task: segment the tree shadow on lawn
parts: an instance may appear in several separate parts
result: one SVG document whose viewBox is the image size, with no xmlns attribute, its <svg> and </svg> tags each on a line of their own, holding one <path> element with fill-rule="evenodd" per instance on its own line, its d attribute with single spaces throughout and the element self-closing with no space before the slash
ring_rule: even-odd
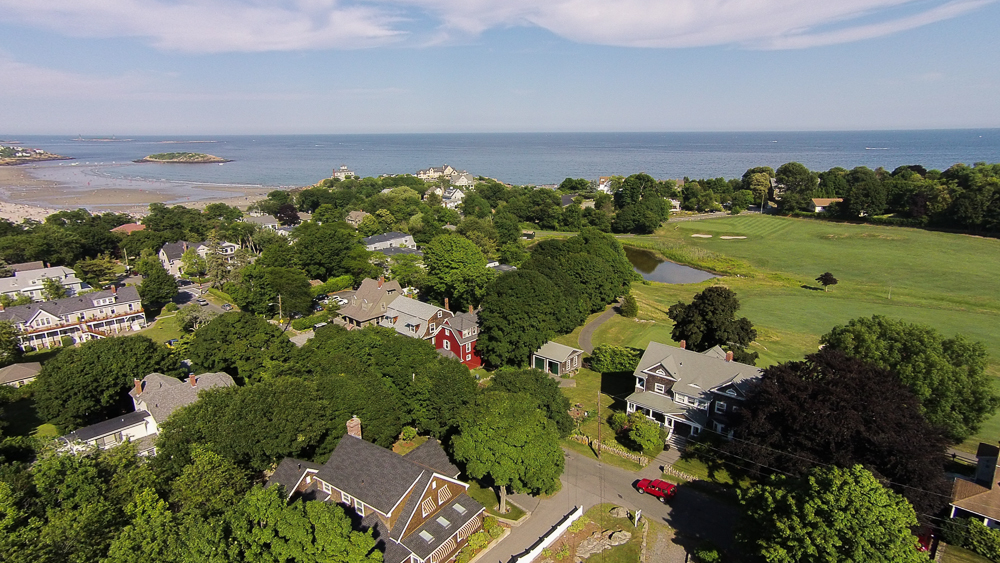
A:
<svg viewBox="0 0 1000 563">
<path fill-rule="evenodd" d="M 805 289 L 815 291 L 823 291 L 823 288 L 803 284 L 803 285 L 799 286 L 803 289 Z"/>
<path fill-rule="evenodd" d="M 625 411 L 627 405 L 625 398 L 635 391 L 635 386 L 634 379 L 631 372 L 616 372 L 602 374 L 601 379 L 601 393 L 611 396 L 613 400 L 611 408 L 615 410 Z"/>
</svg>

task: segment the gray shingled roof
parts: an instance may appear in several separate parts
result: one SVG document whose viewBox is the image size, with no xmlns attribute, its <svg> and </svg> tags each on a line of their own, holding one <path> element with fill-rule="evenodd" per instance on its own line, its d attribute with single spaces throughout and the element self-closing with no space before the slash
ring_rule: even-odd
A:
<svg viewBox="0 0 1000 563">
<path fill-rule="evenodd" d="M 403 233 L 394 231 L 383 234 L 375 235 L 369 237 L 365 237 L 363 240 L 366 245 L 381 243 L 404 238 L 409 236 L 411 236 Z"/>
<path fill-rule="evenodd" d="M 362 519 L 361 524 L 362 528 L 372 530 L 372 535 L 376 542 L 376 548 L 384 553 L 383 559 L 384 563 L 409 563 L 411 554 L 410 550 L 390 537 L 385 525 L 380 519 L 376 513 L 371 512 Z"/>
<path fill-rule="evenodd" d="M 677 381 L 672 388 L 674 392 L 708 401 L 712 400 L 712 390 L 732 383 L 740 392 L 745 392 L 749 383 L 760 376 L 763 371 L 759 368 L 731 361 L 725 361 L 724 356 L 720 358 L 717 350 L 713 349 L 702 353 L 650 341 L 634 373 L 635 377 L 645 377 L 644 372 L 654 373 L 669 376 Z"/>
<path fill-rule="evenodd" d="M 387 257 L 390 257 L 402 254 L 410 254 L 423 257 L 423 252 L 415 248 L 403 247 L 392 247 L 378 250 L 381 253 Z"/>
<path fill-rule="evenodd" d="M 28 362 L 24 363 L 13 364 L 0 369 L 0 385 L 11 383 L 31 378 L 36 377 L 41 370 L 41 364 L 38 362 Z"/>
<path fill-rule="evenodd" d="M 431 438 L 402 457 L 408 460 L 430 469 L 453 479 L 458 477 L 460 473 L 459 468 L 453 464 L 445 453 L 437 439 Z"/>
<path fill-rule="evenodd" d="M 478 328 L 478 316 L 474 313 L 469 313 L 465 312 L 456 314 L 451 318 L 446 320 L 441 327 L 447 327 L 452 329 L 452 333 L 457 339 L 459 343 L 464 345 L 469 342 L 474 341 L 478 338 L 478 330 L 473 330 Z M 467 330 L 469 336 L 462 336 Z"/>
<path fill-rule="evenodd" d="M 70 433 L 62 438 L 70 442 L 79 441 L 84 442 L 121 431 L 125 429 L 142 423 L 149 414 L 147 411 L 135 411 L 119 417 L 107 420 L 85 427 L 79 429 Z"/>
<path fill-rule="evenodd" d="M 402 539 L 402 543 L 421 559 L 426 559 L 453 534 L 481 512 L 482 507 L 467 495 L 463 493 L 456 496 L 453 500 L 433 514 L 427 521 L 413 532 Z M 430 541 L 424 540 L 420 534 L 425 531 L 433 537 Z M 465 509 L 464 514 L 455 508 L 456 503 L 460 505 Z M 447 527 L 441 523 L 441 517 L 448 522 Z"/>
<path fill-rule="evenodd" d="M 325 465 L 320 470 L 318 476 L 324 481 L 371 506 L 387 515 L 409 490 L 413 484 L 425 472 L 420 467 L 389 450 L 349 435 L 344 435 Z"/>
<path fill-rule="evenodd" d="M 42 310 L 55 316 L 61 316 L 76 313 L 97 307 L 93 301 L 110 297 L 116 293 L 110 290 L 85 294 L 56 300 L 9 307 L 0 312 L 0 319 L 15 322 L 26 322 L 35 316 L 38 311 Z M 117 289 L 117 297 L 116 304 L 141 301 L 136 286 L 126 286 Z M 108 308 L 112 305 L 104 305 Z"/>
<path fill-rule="evenodd" d="M 381 316 L 386 313 L 376 306 L 384 298 L 387 306 L 403 292 L 399 283 L 394 280 L 383 283 L 380 288 L 378 280 L 368 278 L 363 280 L 359 288 L 349 300 L 349 303 L 337 312 L 341 315 L 362 322 Z M 391 291 L 393 295 L 386 295 Z"/>
<path fill-rule="evenodd" d="M 309 470 L 319 471 L 322 465 L 303 460 L 292 458 L 285 458 L 279 464 L 272 475 L 266 481 L 265 488 L 281 485 L 285 490 L 286 496 L 291 496 L 302 477 Z"/>
<path fill-rule="evenodd" d="M 175 411 L 180 408 L 196 401 L 198 394 L 202 391 L 219 387 L 230 387 L 234 385 L 234 381 L 228 374 L 219 372 L 190 376 L 195 378 L 196 386 L 190 385 L 190 380 L 184 381 L 158 373 L 151 373 L 142 380 L 142 393 L 137 395 L 134 387 L 129 393 L 133 398 L 143 402 L 157 423 L 161 424 Z"/>
</svg>

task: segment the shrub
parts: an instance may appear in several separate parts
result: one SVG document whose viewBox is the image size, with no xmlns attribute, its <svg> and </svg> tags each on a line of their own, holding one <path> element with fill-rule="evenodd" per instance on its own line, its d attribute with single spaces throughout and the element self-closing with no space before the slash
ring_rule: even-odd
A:
<svg viewBox="0 0 1000 563">
<path fill-rule="evenodd" d="M 169 303 L 168 303 L 164 306 L 163 311 L 168 312 L 176 312 L 179 308 L 177 304 L 172 302 L 171 302 Z"/>
<path fill-rule="evenodd" d="M 580 518 L 575 521 L 570 525 L 568 529 L 571 533 L 575 533 L 580 531 L 586 527 L 591 521 L 590 519 L 585 516 L 581 516 Z"/>
<path fill-rule="evenodd" d="M 630 318 L 636 317 L 638 313 L 638 305 L 634 296 L 630 294 L 626 295 L 620 308 L 620 311 L 623 316 Z"/>
<path fill-rule="evenodd" d="M 713 545 L 709 543 L 705 543 L 694 550 L 693 555 L 696 561 L 703 563 L 718 563 L 722 560 L 718 549 Z"/>
<path fill-rule="evenodd" d="M 961 547 L 967 545 L 968 525 L 968 519 L 960 519 L 954 518 L 946 521 L 943 525 L 941 531 L 941 537 L 944 542 L 950 545 L 955 545 Z"/>
<path fill-rule="evenodd" d="M 601 345 L 594 349 L 590 357 L 591 368 L 595 371 L 602 373 L 609 373 L 632 372 L 635 370 L 641 357 L 642 350 L 634 348 L 606 345 Z"/>
<path fill-rule="evenodd" d="M 628 418 L 626 414 L 622 412 L 615 412 L 609 417 L 608 422 L 610 426 L 611 426 L 615 433 L 621 433 L 628 425 Z"/>
<path fill-rule="evenodd" d="M 965 547 L 993 561 L 1000 561 L 1000 532 L 990 529 L 977 519 L 965 519 L 967 527 Z"/>
<path fill-rule="evenodd" d="M 456 563 L 468 563 L 472 558 L 474 554 L 474 550 L 468 545 L 461 549 L 456 558 Z"/>
<path fill-rule="evenodd" d="M 408 426 L 404 426 L 400 435 L 400 439 L 406 442 L 410 442 L 414 440 L 417 436 L 417 431 L 414 427 Z"/>
<path fill-rule="evenodd" d="M 305 330 L 313 327 L 317 324 L 324 322 L 329 322 L 330 318 L 330 313 L 327 311 L 322 311 L 313 315 L 293 320 L 291 323 L 292 328 L 296 330 Z"/>
<path fill-rule="evenodd" d="M 484 520 L 483 524 L 484 530 L 491 538 L 495 539 L 502 535 L 503 530 L 496 518 L 492 516 L 487 516 Z"/>
<path fill-rule="evenodd" d="M 487 545 L 488 541 L 487 536 L 485 532 L 480 531 L 473 534 L 469 537 L 468 544 L 469 547 L 476 551 L 483 549 Z"/>
</svg>

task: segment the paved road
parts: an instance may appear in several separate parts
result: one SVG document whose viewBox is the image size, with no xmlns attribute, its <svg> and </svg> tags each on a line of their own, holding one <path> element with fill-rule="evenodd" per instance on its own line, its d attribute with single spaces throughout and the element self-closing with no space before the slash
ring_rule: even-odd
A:
<svg viewBox="0 0 1000 563">
<path fill-rule="evenodd" d="M 616 308 L 622 303 L 619 301 L 610 306 L 603 314 L 587 325 L 582 329 L 578 339 L 579 346 L 588 354 L 592 353 L 594 347 L 592 343 L 592 337 L 594 332 L 598 327 L 611 318 L 617 313 Z"/>
<path fill-rule="evenodd" d="M 736 507 L 686 486 L 679 487 L 676 497 L 666 506 L 651 496 L 638 494 L 632 486 L 640 477 L 659 477 L 657 464 L 652 464 L 638 474 L 601 463 L 571 452 L 566 452 L 566 467 L 562 477 L 562 490 L 552 498 L 540 501 L 524 495 L 513 495 L 513 500 L 533 513 L 530 518 L 490 551 L 485 561 L 507 563 L 515 556 L 526 552 L 576 506 L 581 505 L 586 509 L 603 502 L 614 503 L 632 510 L 641 509 L 644 517 L 667 524 L 683 535 L 707 538 L 721 546 L 732 546 L 733 531 L 738 514 Z"/>
<path fill-rule="evenodd" d="M 203 297 L 208 298 L 208 295 L 201 295 L 197 285 L 192 285 L 181 288 L 179 288 L 177 296 L 173 301 L 182 307 L 191 303 L 195 303 L 198 298 Z M 224 312 L 219 305 L 217 305 L 210 300 L 209 301 L 205 308 L 220 314 Z"/>
</svg>

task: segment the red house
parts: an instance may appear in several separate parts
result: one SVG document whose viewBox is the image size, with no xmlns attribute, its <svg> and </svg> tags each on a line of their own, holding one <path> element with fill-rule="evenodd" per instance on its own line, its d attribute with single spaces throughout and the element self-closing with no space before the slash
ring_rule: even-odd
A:
<svg viewBox="0 0 1000 563">
<path fill-rule="evenodd" d="M 482 364 L 482 360 L 476 349 L 476 341 L 478 337 L 478 317 L 473 311 L 466 313 L 459 313 L 443 322 L 433 338 L 434 344 L 439 353 L 447 357 L 454 357 L 458 359 L 465 365 L 471 369 L 479 368 Z"/>
</svg>

